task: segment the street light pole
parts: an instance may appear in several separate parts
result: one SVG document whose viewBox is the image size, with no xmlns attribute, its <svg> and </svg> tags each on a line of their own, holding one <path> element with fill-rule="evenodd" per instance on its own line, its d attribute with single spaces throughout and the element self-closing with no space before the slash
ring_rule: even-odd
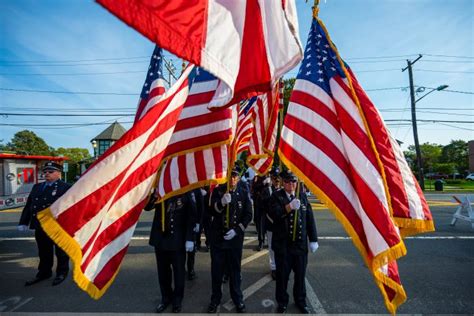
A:
<svg viewBox="0 0 474 316">
<path fill-rule="evenodd" d="M 418 139 L 416 112 L 415 104 L 416 104 L 414 87 L 413 78 L 412 65 L 423 57 L 420 53 L 419 57 L 412 62 L 409 60 L 407 60 L 407 67 L 401 71 L 408 69 L 409 77 L 410 89 L 411 105 L 412 123 L 414 138 L 416 154 L 416 158 L 418 170 L 418 179 L 421 189 L 424 191 L 425 188 L 424 183 L 423 164 L 422 166 L 421 152 Z"/>
</svg>

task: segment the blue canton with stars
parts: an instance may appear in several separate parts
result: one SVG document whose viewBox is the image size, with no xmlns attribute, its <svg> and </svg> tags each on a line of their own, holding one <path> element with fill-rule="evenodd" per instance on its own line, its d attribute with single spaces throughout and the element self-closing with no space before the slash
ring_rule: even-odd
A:
<svg viewBox="0 0 474 316">
<path fill-rule="evenodd" d="M 155 80 L 159 78 L 163 79 L 163 65 L 162 48 L 155 46 L 154 51 L 150 60 L 150 64 L 148 69 L 147 76 L 140 95 L 141 99 L 143 100 L 147 99 L 150 92 L 150 87 Z"/>
<path fill-rule="evenodd" d="M 343 78 L 346 77 L 334 51 L 330 46 L 326 37 L 323 29 L 317 20 L 313 19 L 311 28 L 305 50 L 303 61 L 297 76 L 297 79 L 302 79 L 307 80 L 317 85 L 330 95 L 332 95 L 330 90 L 329 81 L 333 76 L 338 75 Z"/>
</svg>

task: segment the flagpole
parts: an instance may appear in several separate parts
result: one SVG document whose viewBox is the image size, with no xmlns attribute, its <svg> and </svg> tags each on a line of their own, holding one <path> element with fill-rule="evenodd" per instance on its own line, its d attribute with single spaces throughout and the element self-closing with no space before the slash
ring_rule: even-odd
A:
<svg viewBox="0 0 474 316">
<path fill-rule="evenodd" d="M 282 105 L 283 105 L 280 109 L 279 107 L 279 129 L 278 134 L 280 137 L 281 140 L 281 135 L 283 124 L 284 112 L 284 85 L 283 80 L 284 79 L 280 78 L 280 85 L 279 89 L 280 95 L 280 100 L 283 100 Z M 282 161 L 280 157 L 279 158 L 279 169 L 281 172 L 282 168 Z"/>
</svg>

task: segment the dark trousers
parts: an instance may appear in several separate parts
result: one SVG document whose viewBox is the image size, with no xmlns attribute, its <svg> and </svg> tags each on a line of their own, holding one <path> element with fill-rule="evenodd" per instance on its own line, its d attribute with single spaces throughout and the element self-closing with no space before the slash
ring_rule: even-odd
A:
<svg viewBox="0 0 474 316">
<path fill-rule="evenodd" d="M 220 304 L 222 297 L 222 281 L 224 272 L 229 272 L 229 285 L 230 295 L 235 305 L 243 304 L 243 295 L 241 289 L 241 270 L 242 248 L 223 248 L 211 246 L 211 268 L 212 288 L 211 303 L 218 305 Z"/>
<path fill-rule="evenodd" d="M 171 303 L 175 306 L 181 306 L 182 301 L 184 294 L 185 272 L 185 258 L 186 254 L 184 249 L 177 251 L 168 251 L 160 250 L 155 247 L 155 254 L 157 262 L 158 276 L 162 299 L 162 303 L 167 304 Z M 174 289 L 173 291 L 172 284 L 174 278 Z"/>
<path fill-rule="evenodd" d="M 54 253 L 56 254 L 57 260 L 56 275 L 66 275 L 69 270 L 69 258 L 67 254 L 58 246 L 52 241 L 48 235 L 44 232 L 42 228 L 36 228 L 35 231 L 35 237 L 38 249 L 40 261 L 39 263 L 37 277 L 50 277 L 52 274 L 52 269 L 54 261 Z"/>
<path fill-rule="evenodd" d="M 209 241 L 210 223 L 210 219 L 207 217 L 203 217 L 202 224 L 200 228 L 199 239 L 197 242 L 198 245 L 202 244 L 201 243 L 200 241 L 201 231 L 204 231 L 205 239 L 205 245 L 208 246 L 209 246 Z"/>
<path fill-rule="evenodd" d="M 289 301 L 289 296 L 287 292 L 287 287 L 291 271 L 294 271 L 294 279 L 293 296 L 296 305 L 306 305 L 305 275 L 307 263 L 307 254 L 295 255 L 287 252 L 285 253 L 275 253 L 276 273 L 276 300 L 279 305 L 287 306 Z"/>
<path fill-rule="evenodd" d="M 190 273 L 193 271 L 194 271 L 195 255 L 195 249 L 191 252 L 186 252 L 187 258 L 186 262 L 187 272 Z"/>
<path fill-rule="evenodd" d="M 259 243 L 263 243 L 265 239 L 264 222 L 263 211 L 260 207 L 256 207 L 254 211 L 254 220 L 256 227 L 257 234 Z"/>
</svg>

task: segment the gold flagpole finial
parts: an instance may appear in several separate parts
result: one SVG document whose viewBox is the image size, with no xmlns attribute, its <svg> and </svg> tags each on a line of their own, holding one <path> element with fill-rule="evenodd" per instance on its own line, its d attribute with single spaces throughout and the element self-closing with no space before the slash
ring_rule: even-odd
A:
<svg viewBox="0 0 474 316">
<path fill-rule="evenodd" d="M 313 18 L 317 18 L 318 17 L 319 9 L 319 0 L 314 0 L 314 6 L 312 7 L 313 13 Z"/>
</svg>

